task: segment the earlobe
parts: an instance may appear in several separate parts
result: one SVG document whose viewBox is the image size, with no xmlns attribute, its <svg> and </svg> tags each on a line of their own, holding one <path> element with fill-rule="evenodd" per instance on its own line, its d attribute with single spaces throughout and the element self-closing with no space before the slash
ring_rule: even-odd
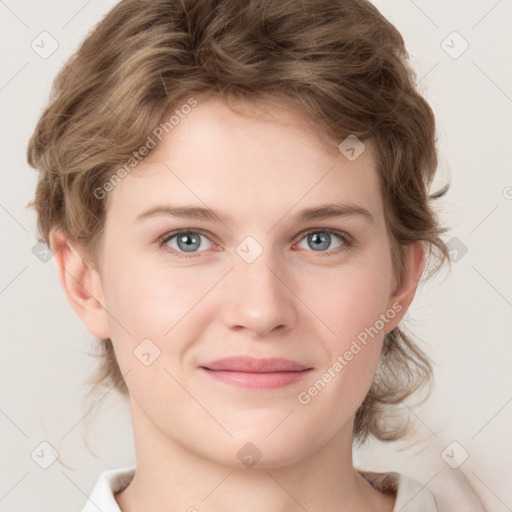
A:
<svg viewBox="0 0 512 512">
<path fill-rule="evenodd" d="M 50 233 L 50 242 L 54 258 L 57 264 L 58 275 L 61 286 L 71 306 L 80 318 L 89 332 L 100 339 L 109 338 L 108 320 L 104 302 L 101 280 L 99 273 L 90 263 L 86 262 L 79 251 L 62 231 L 55 230 Z"/>
<path fill-rule="evenodd" d="M 419 281 L 421 278 L 425 256 L 425 246 L 423 241 L 416 241 L 404 247 L 404 269 L 402 275 L 389 299 L 388 307 L 398 312 L 388 324 L 385 332 L 389 332 L 397 326 L 404 316 L 413 300 Z"/>
</svg>

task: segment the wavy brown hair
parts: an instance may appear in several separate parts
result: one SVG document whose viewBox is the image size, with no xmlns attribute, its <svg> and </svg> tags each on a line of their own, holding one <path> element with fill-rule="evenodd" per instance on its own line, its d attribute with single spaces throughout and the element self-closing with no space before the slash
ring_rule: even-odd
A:
<svg viewBox="0 0 512 512">
<path fill-rule="evenodd" d="M 37 210 L 40 241 L 48 243 L 50 230 L 60 228 L 94 261 L 95 250 L 102 234 L 108 197 L 103 201 L 94 194 L 138 150 L 170 111 L 179 107 L 191 96 L 200 99 L 213 95 L 229 100 L 265 101 L 276 100 L 293 107 L 304 118 L 320 127 L 321 133 L 338 144 L 351 133 L 369 144 L 373 152 L 385 207 L 386 224 L 392 241 L 393 268 L 399 277 L 403 270 L 404 246 L 420 239 L 428 246 L 428 262 L 436 261 L 432 274 L 449 258 L 431 202 L 448 189 L 432 194 L 430 190 L 437 164 L 434 115 L 417 88 L 401 34 L 370 2 L 360 0 L 123 0 L 98 24 L 55 78 L 50 99 L 29 142 L 27 162 L 41 173 L 32 205 Z M 431 380 L 432 363 L 401 327 L 385 336 L 380 364 L 370 391 L 356 413 L 353 438 L 362 443 L 370 434 L 381 440 L 398 439 L 406 430 L 385 425 L 386 412 Z M 109 339 L 102 339 L 99 345 L 100 366 L 91 384 L 113 386 L 123 395 L 129 394 Z"/>
</svg>

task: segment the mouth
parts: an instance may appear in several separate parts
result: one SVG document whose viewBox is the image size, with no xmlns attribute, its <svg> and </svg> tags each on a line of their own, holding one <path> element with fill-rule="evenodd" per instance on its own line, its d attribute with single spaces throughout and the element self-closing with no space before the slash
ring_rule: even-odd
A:
<svg viewBox="0 0 512 512">
<path fill-rule="evenodd" d="M 290 360 L 274 358 L 265 358 L 261 359 L 251 357 L 240 356 L 225 358 L 210 362 L 199 368 L 212 378 L 223 383 L 237 387 L 249 389 L 271 390 L 284 387 L 300 381 L 314 369 Z"/>
</svg>

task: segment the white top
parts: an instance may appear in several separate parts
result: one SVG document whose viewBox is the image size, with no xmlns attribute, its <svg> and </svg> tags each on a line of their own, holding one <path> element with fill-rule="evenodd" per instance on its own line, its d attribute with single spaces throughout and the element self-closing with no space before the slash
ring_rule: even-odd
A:
<svg viewBox="0 0 512 512">
<path fill-rule="evenodd" d="M 396 472 L 384 473 L 359 472 L 375 487 L 383 492 L 397 492 L 395 505 L 393 511 L 398 512 L 438 512 L 434 496 L 426 487 Z M 135 466 L 105 471 L 99 477 L 82 512 L 122 512 L 113 495 L 129 484 L 135 474 Z"/>
</svg>

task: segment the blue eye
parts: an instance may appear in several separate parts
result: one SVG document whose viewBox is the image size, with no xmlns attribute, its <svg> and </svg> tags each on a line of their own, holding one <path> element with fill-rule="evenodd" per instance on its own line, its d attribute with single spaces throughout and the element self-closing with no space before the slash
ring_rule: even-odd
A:
<svg viewBox="0 0 512 512">
<path fill-rule="evenodd" d="M 175 256 L 182 259 L 197 257 L 206 249 L 200 250 L 203 238 L 212 243 L 204 231 L 199 230 L 183 229 L 168 234 L 161 238 L 160 245 L 168 250 Z M 350 248 L 353 244 L 353 240 L 351 236 L 341 231 L 316 229 L 317 230 L 311 230 L 304 234 L 300 240 L 294 247 L 298 246 L 305 241 L 313 252 L 328 256 L 334 253 L 339 253 Z M 333 237 L 339 240 L 338 245 L 328 250 L 333 241 Z"/>
<path fill-rule="evenodd" d="M 333 252 L 339 252 L 349 247 L 350 245 L 350 241 L 347 234 L 335 231 L 314 230 L 308 232 L 301 241 L 305 240 L 305 241 L 312 250 L 316 252 L 326 252 L 329 254 Z M 333 241 L 333 236 L 342 241 L 328 251 L 327 250 Z"/>
<path fill-rule="evenodd" d="M 194 230 L 180 230 L 180 231 L 172 233 L 162 241 L 162 246 L 164 245 L 170 248 L 175 255 L 180 258 L 189 258 L 199 256 L 195 254 L 201 245 L 201 238 L 203 237 L 209 240 L 205 234 L 200 231 Z M 171 246 L 171 242 L 175 241 L 175 247 Z M 190 253 L 192 254 L 185 254 Z"/>
</svg>

